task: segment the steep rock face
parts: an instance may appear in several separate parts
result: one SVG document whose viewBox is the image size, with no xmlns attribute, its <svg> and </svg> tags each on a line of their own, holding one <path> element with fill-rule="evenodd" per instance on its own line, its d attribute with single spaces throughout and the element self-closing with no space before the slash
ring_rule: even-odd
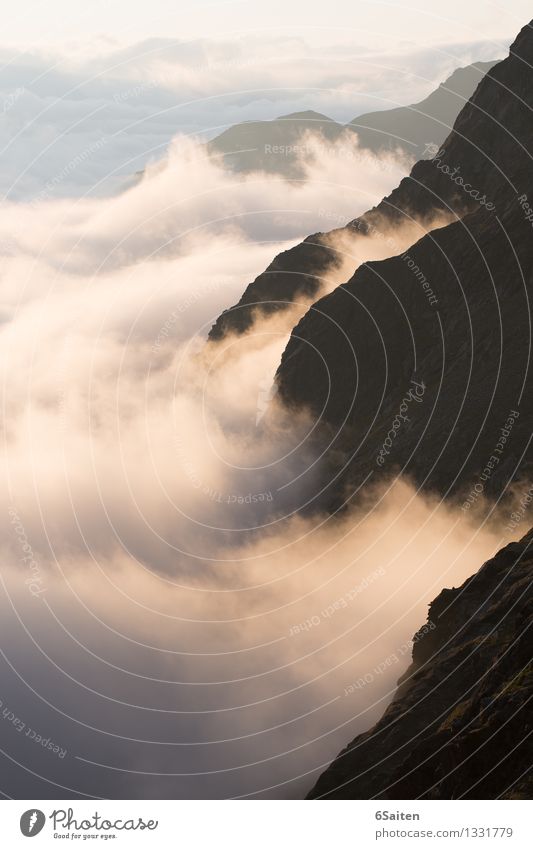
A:
<svg viewBox="0 0 533 849">
<path fill-rule="evenodd" d="M 388 199 L 389 221 L 442 204 L 456 208 L 467 190 L 476 207 L 460 220 L 426 236 L 400 256 L 363 265 L 350 281 L 313 305 L 294 330 L 278 371 L 279 390 L 287 405 L 304 406 L 320 418 L 335 449 L 327 474 L 336 479 L 327 496 L 337 503 L 370 477 L 402 471 L 419 483 L 445 494 L 458 493 L 472 504 L 482 493 L 500 494 L 512 478 L 531 473 L 531 427 L 532 403 L 530 358 L 533 267 L 533 216 L 526 205 L 533 196 L 533 31 L 529 25 L 522 30 L 506 59 L 488 73 L 456 121 L 454 130 L 433 161 L 421 161 Z"/>
<path fill-rule="evenodd" d="M 533 671 L 531 659 L 531 628 L 533 621 L 533 530 L 518 543 L 509 544 L 458 589 L 443 590 L 429 607 L 428 622 L 414 637 L 413 663 L 400 682 L 396 697 L 375 727 L 355 739 L 323 773 L 310 794 L 310 798 L 382 799 L 532 798 L 533 794 Z"/>
<path fill-rule="evenodd" d="M 457 70 L 423 101 L 406 107 L 400 107 L 361 115 L 353 119 L 347 126 L 357 131 L 360 146 L 379 152 L 385 149 L 399 149 L 419 160 L 423 157 L 427 145 L 431 143 L 439 145 L 445 140 L 458 114 L 475 90 L 485 74 L 494 66 L 495 62 L 479 62 Z"/>
<path fill-rule="evenodd" d="M 290 303 L 300 298 L 312 298 L 319 295 L 325 271 L 338 263 L 340 258 L 335 248 L 335 237 L 347 236 L 361 241 L 376 233 L 385 235 L 389 228 L 400 222 L 423 222 L 441 213 L 459 217 L 475 207 L 475 202 L 434 167 L 425 167 L 428 162 L 422 161 L 415 166 L 409 178 L 404 179 L 396 190 L 376 207 L 343 227 L 326 233 L 313 234 L 293 248 L 277 256 L 266 270 L 249 284 L 238 303 L 220 315 L 209 333 L 210 340 L 221 340 L 228 332 L 243 333 L 251 326 L 256 310 L 266 314 L 282 310 Z M 392 127 L 386 146 L 392 146 L 392 140 L 399 130 L 396 123 L 411 125 L 415 148 L 420 143 L 418 127 L 427 111 L 427 130 L 431 134 L 423 143 L 439 141 L 445 137 L 464 100 L 462 92 L 483 77 L 484 65 L 480 64 L 474 70 L 461 69 L 459 80 L 454 80 L 454 75 L 440 87 L 444 90 L 434 102 L 435 94 L 420 104 L 400 110 L 401 118 L 395 109 L 375 116 L 364 116 L 367 124 L 375 123 L 375 127 L 368 130 L 369 135 L 384 137 L 387 115 L 391 114 Z M 362 136 L 363 145 L 372 147 L 370 136 L 365 143 Z M 441 101 L 446 98 L 446 108 Z M 493 63 L 484 63 L 491 68 Z M 439 110 L 444 112 L 442 119 Z"/>
</svg>

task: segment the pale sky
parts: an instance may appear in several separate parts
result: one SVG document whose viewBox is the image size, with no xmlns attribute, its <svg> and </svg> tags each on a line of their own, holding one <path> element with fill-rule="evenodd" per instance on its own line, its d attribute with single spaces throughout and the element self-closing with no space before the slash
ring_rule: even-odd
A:
<svg viewBox="0 0 533 849">
<path fill-rule="evenodd" d="M 510 0 L 505 6 L 483 0 L 387 0 L 271 0 L 267 4 L 251 0 L 195 0 L 186 5 L 170 0 L 95 0 L 91 3 L 68 0 L 20 0 L 10 8 L 9 24 L 0 35 L 0 151 L 0 190 L 13 199 L 31 198 L 77 154 L 84 154 L 83 164 L 58 186 L 66 194 L 98 184 L 103 175 L 128 176 L 161 158 L 176 134 L 209 138 L 245 120 L 264 120 L 309 108 L 345 123 L 362 113 L 421 101 L 457 68 L 475 61 L 500 60 L 531 13 L 525 0 Z"/>
<path fill-rule="evenodd" d="M 241 32 L 289 31 L 306 37 L 311 42 L 337 42 L 345 37 L 353 42 L 355 35 L 369 48 L 445 43 L 489 39 L 500 40 L 514 34 L 531 17 L 531 6 L 524 0 L 509 0 L 503 4 L 481 0 L 423 0 L 329 0 L 325 3 L 306 0 L 269 0 L 268 4 L 253 0 L 196 0 L 186 3 L 177 3 L 173 0 L 129 0 L 94 0 L 90 3 L 81 3 L 77 0 L 22 0 L 9 6 L 9 27 L 4 27 L 0 40 L 3 44 L 20 46 L 62 44 L 110 39 L 126 44 L 154 36 L 177 38 L 225 36 Z"/>
</svg>

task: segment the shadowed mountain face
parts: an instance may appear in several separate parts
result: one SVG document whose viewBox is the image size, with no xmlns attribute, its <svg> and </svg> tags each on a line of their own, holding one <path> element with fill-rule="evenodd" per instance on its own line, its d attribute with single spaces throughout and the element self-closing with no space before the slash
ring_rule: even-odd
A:
<svg viewBox="0 0 533 849">
<path fill-rule="evenodd" d="M 309 798 L 464 799 L 528 798 L 533 796 L 531 700 L 533 696 L 533 672 L 531 662 L 531 626 L 533 619 L 533 530 L 520 541 L 507 546 L 458 589 L 446 589 L 430 604 L 427 623 L 413 638 L 413 663 L 400 681 L 396 697 L 375 727 L 355 739 L 320 777 Z"/>
<path fill-rule="evenodd" d="M 459 112 L 472 94 L 486 72 L 493 66 L 495 62 L 480 62 L 458 69 L 433 92 L 420 103 L 365 114 L 355 118 L 345 126 L 319 113 L 310 110 L 285 115 L 270 121 L 249 121 L 230 127 L 208 143 L 208 150 L 214 157 L 222 157 L 225 165 L 240 173 L 263 171 L 291 178 L 302 177 L 302 170 L 298 160 L 306 148 L 305 137 L 307 133 L 320 136 L 327 141 L 334 142 L 344 137 L 348 140 L 356 134 L 360 148 L 376 153 L 388 150 L 404 154 L 414 161 L 422 157 L 428 144 L 442 144 Z"/>
<path fill-rule="evenodd" d="M 527 206 L 533 196 L 533 29 L 524 27 L 507 58 L 489 72 L 459 116 L 451 134 L 433 161 L 421 161 L 386 201 L 388 225 L 399 224 L 408 210 L 419 215 L 446 204 L 457 210 L 463 197 L 471 211 L 460 220 L 427 235 L 400 256 L 363 265 L 348 282 L 315 304 L 296 327 L 282 359 L 277 378 L 282 399 L 289 405 L 304 406 L 321 419 L 337 451 L 328 475 L 337 477 L 329 495 L 335 505 L 370 477 L 404 471 L 419 484 L 446 494 L 460 493 L 468 510 L 481 493 L 500 494 L 512 479 L 531 473 L 532 399 L 530 355 L 533 258 L 533 215 Z"/>
<path fill-rule="evenodd" d="M 438 146 L 445 140 L 461 109 L 472 95 L 485 74 L 494 66 L 495 62 L 480 62 L 457 70 L 433 92 L 421 102 L 413 105 L 364 114 L 353 119 L 347 126 L 356 131 L 360 146 L 378 153 L 384 150 L 401 150 L 416 160 L 423 157 L 428 145 L 434 144 Z"/>
<path fill-rule="evenodd" d="M 348 281 L 314 303 L 293 330 L 276 376 L 278 395 L 289 410 L 309 412 L 319 448 L 327 454 L 317 487 L 325 495 L 313 505 L 335 511 L 369 484 L 403 473 L 419 486 L 460 500 L 464 513 L 477 508 L 484 497 L 502 498 L 512 482 L 532 480 L 533 390 L 531 375 L 531 304 L 533 297 L 533 32 L 531 23 L 520 32 L 507 59 L 490 69 L 458 117 L 451 133 L 431 160 L 420 160 L 397 188 L 374 209 L 333 234 L 319 234 L 279 257 L 246 291 L 239 305 L 221 316 L 211 333 L 212 340 L 249 328 L 256 310 L 273 311 L 303 292 L 310 298 L 320 290 L 321 277 L 336 260 L 335 239 L 395 238 L 406 222 L 417 222 L 428 230 L 420 239 L 388 259 L 364 263 Z M 414 636 L 413 664 L 400 683 L 398 694 L 378 724 L 347 747 L 315 784 L 311 798 L 530 798 L 532 790 L 530 625 L 533 611 L 531 594 L 533 530 L 521 542 L 508 545 L 459 589 L 444 590 L 430 606 L 428 623 Z M 451 222 L 431 230 L 438 215 Z"/>
<path fill-rule="evenodd" d="M 461 215 L 476 206 L 475 201 L 434 168 L 424 168 L 420 162 L 411 180 L 404 180 L 394 192 L 374 209 L 343 227 L 324 233 L 313 234 L 293 248 L 277 256 L 265 271 L 249 284 L 238 303 L 220 316 L 210 331 L 210 340 L 220 340 L 228 333 L 243 333 L 250 327 L 256 314 L 266 315 L 284 310 L 292 301 L 317 299 L 320 295 L 326 273 L 343 262 L 347 239 L 350 244 L 350 251 L 368 253 L 368 243 L 372 237 L 384 242 L 390 225 L 419 223 L 421 236 L 437 214 Z M 368 128 L 361 144 L 377 151 L 386 148 L 395 148 L 398 133 L 404 133 L 411 154 L 421 154 L 427 144 L 438 144 L 447 136 L 455 118 L 469 95 L 493 63 L 479 63 L 468 68 L 458 70 L 435 92 L 420 104 L 363 116 Z M 301 127 L 320 126 L 331 141 L 340 137 L 341 126 L 316 113 L 302 113 L 273 122 L 252 122 L 229 130 L 221 136 L 221 153 L 235 145 L 235 149 L 250 147 L 258 150 L 266 143 L 286 149 L 296 143 Z M 268 170 L 278 166 L 281 158 L 291 162 L 291 157 L 267 155 Z M 398 231 L 394 241 L 401 242 Z M 220 142 L 216 138 L 211 144 L 216 146 Z M 389 117 L 391 130 L 386 130 Z"/>
<path fill-rule="evenodd" d="M 247 121 L 229 128 L 209 142 L 207 146 L 210 154 L 216 157 L 221 157 L 224 165 L 237 172 L 248 173 L 259 171 L 281 175 L 290 178 L 302 177 L 302 170 L 298 162 L 300 155 L 305 152 L 305 134 L 310 133 L 332 142 L 337 141 L 346 130 L 343 125 L 319 113 L 309 110 L 283 116 L 271 121 Z"/>
</svg>

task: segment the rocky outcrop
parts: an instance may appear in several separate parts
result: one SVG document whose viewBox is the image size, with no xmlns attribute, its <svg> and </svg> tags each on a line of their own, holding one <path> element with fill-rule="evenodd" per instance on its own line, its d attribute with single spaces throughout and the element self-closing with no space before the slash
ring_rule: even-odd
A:
<svg viewBox="0 0 533 849">
<path fill-rule="evenodd" d="M 310 794 L 310 798 L 363 799 L 458 799 L 533 798 L 533 674 L 531 644 L 533 616 L 532 580 L 533 576 L 533 530 L 519 542 L 508 545 L 459 588 L 445 590 L 429 605 L 428 622 L 414 638 L 412 665 L 402 678 L 395 698 L 376 727 L 356 738 L 323 773 Z"/>
<path fill-rule="evenodd" d="M 459 116 L 449 138 L 432 161 L 421 161 L 386 201 L 389 224 L 400 223 L 407 213 L 420 215 L 438 206 L 457 208 L 466 197 L 470 211 L 460 220 L 432 232 L 397 257 L 363 265 L 349 281 L 313 305 L 294 330 L 278 371 L 279 394 L 289 406 L 305 407 L 322 422 L 323 436 L 331 442 L 330 467 L 324 473 L 335 480 L 326 497 L 336 506 L 368 479 L 403 472 L 419 485 L 462 498 L 469 510 L 482 494 L 500 495 L 512 480 L 532 473 L 531 436 L 532 398 L 530 359 L 533 286 L 533 168 L 533 30 L 529 24 L 518 36 L 507 59 L 492 68 Z"/>
<path fill-rule="evenodd" d="M 345 236 L 363 241 L 376 233 L 383 233 L 400 221 L 432 224 L 435 214 L 462 215 L 476 206 L 469 197 L 434 168 L 425 168 L 422 161 L 393 193 L 376 207 L 343 227 L 324 233 L 313 234 L 293 248 L 277 256 L 265 271 L 249 284 L 238 303 L 221 314 L 209 333 L 210 340 L 220 340 L 228 333 L 243 333 L 250 327 L 257 311 L 265 315 L 282 310 L 298 299 L 314 299 L 320 294 L 324 274 L 342 259 L 336 248 L 336 238 Z M 364 116 L 365 127 L 351 123 L 360 136 L 363 148 L 404 147 L 413 155 L 428 143 L 438 143 L 447 136 L 453 121 L 469 95 L 492 63 L 480 63 L 455 72 L 438 90 L 420 104 Z M 228 153 L 232 146 L 257 148 L 259 137 L 280 144 L 285 136 L 294 141 L 297 126 L 318 126 L 329 139 L 339 138 L 339 126 L 320 114 L 314 117 L 304 113 L 306 117 L 288 116 L 275 122 L 252 122 L 239 130 L 239 140 L 235 139 L 236 127 L 211 143 L 211 152 Z M 269 156 L 269 167 L 273 167 L 274 157 Z M 388 116 L 392 127 L 387 131 Z M 353 242 L 353 248 L 357 253 L 357 245 Z"/>
</svg>

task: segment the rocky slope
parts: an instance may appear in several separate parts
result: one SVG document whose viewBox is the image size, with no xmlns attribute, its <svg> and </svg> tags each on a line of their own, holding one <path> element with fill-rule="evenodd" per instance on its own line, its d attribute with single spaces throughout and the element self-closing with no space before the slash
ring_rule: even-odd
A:
<svg viewBox="0 0 533 849">
<path fill-rule="evenodd" d="M 414 637 L 412 665 L 400 681 L 396 697 L 375 727 L 355 739 L 320 777 L 309 798 L 458 799 L 533 798 L 533 674 L 531 649 L 533 556 L 533 530 L 519 542 L 509 544 L 458 589 L 446 589 L 430 604 L 427 624 Z"/>
<path fill-rule="evenodd" d="M 507 59 L 492 68 L 460 114 L 452 132 L 433 161 L 421 161 L 386 201 L 388 224 L 400 224 L 406 214 L 419 215 L 438 206 L 457 208 L 466 197 L 471 211 L 460 220 L 430 233 L 398 257 L 363 265 L 348 282 L 315 304 L 297 325 L 281 361 L 277 379 L 281 396 L 289 406 L 305 407 L 320 419 L 332 448 L 326 475 L 334 480 L 327 498 L 338 505 L 367 479 L 402 472 L 421 485 L 465 499 L 465 509 L 471 509 L 483 494 L 501 494 L 513 479 L 531 474 L 532 391 L 530 362 L 533 267 L 533 214 L 528 205 L 533 196 L 533 30 L 530 24 L 521 31 Z"/>
<path fill-rule="evenodd" d="M 353 119 L 347 126 L 357 132 L 360 146 L 378 153 L 385 149 L 401 150 L 417 160 L 423 157 L 428 144 L 432 143 L 438 146 L 445 140 L 457 116 L 467 100 L 471 97 L 484 75 L 494 66 L 495 62 L 480 62 L 457 70 L 423 101 L 406 107 L 400 107 L 361 115 Z"/>
<path fill-rule="evenodd" d="M 210 340 L 221 340 L 228 332 L 241 333 L 250 327 L 256 310 L 266 314 L 282 310 L 290 303 L 300 298 L 311 299 L 319 296 L 325 272 L 342 260 L 336 246 L 338 238 L 350 237 L 354 252 L 359 250 L 355 240 L 363 242 L 376 233 L 380 234 L 401 220 L 431 225 L 433 214 L 462 215 L 474 206 L 473 200 L 433 168 L 424 169 L 422 161 L 414 170 L 410 179 L 404 180 L 391 196 L 385 199 L 374 209 L 343 227 L 324 233 L 313 234 L 293 248 L 277 256 L 265 271 L 249 284 L 238 303 L 219 317 L 210 332 Z M 394 147 L 400 135 L 411 154 L 429 143 L 437 144 L 445 138 L 465 100 L 492 63 L 480 63 L 457 71 L 435 92 L 420 104 L 364 116 L 366 130 L 361 126 L 356 127 L 364 147 Z M 241 126 L 237 138 L 233 129 L 211 143 L 213 152 L 223 154 L 230 150 L 264 145 L 266 139 L 281 144 L 293 143 L 298 124 L 308 128 L 314 124 L 327 127 L 327 138 L 338 137 L 339 127 L 324 116 L 310 116 L 306 113 L 305 119 L 292 115 L 278 122 L 255 122 Z M 278 164 L 279 157 L 268 158 L 269 169 Z M 391 126 L 387 132 L 387 122 L 390 117 Z M 247 131 L 241 139 L 242 127 Z"/>
</svg>

